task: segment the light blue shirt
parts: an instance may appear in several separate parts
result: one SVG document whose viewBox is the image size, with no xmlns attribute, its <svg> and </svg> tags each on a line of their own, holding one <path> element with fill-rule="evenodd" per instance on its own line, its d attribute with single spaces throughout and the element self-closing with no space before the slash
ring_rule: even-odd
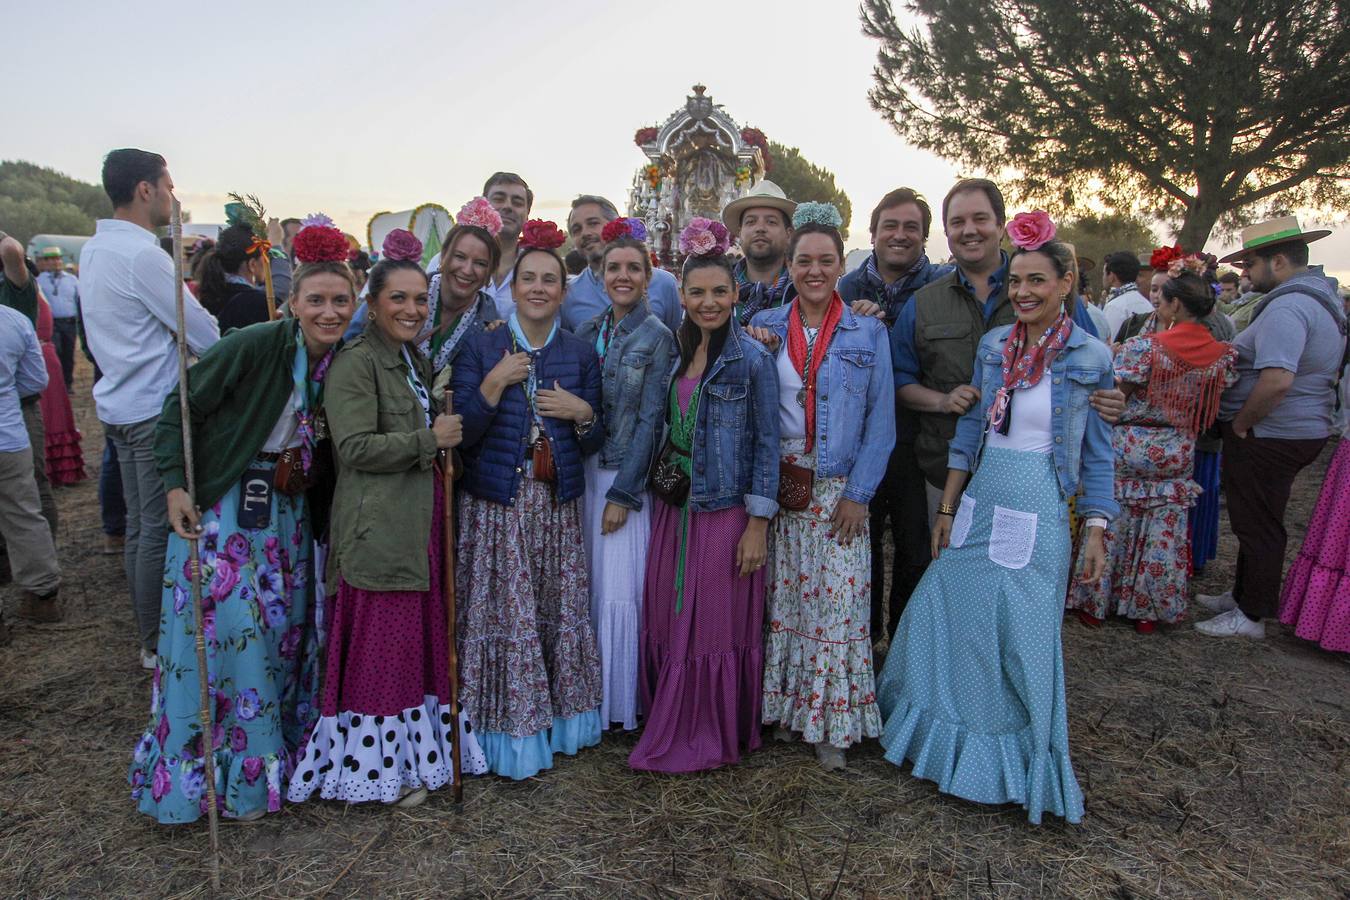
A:
<svg viewBox="0 0 1350 900">
<path fill-rule="evenodd" d="M 7 307 L 0 307 L 0 452 L 18 452 L 31 447 L 20 407 L 20 398 L 39 394 L 47 385 L 48 377 L 42 353 L 34 327 L 22 313 Z"/>
<path fill-rule="evenodd" d="M 79 281 L 77 276 L 60 271 L 40 273 L 37 278 L 39 288 L 49 302 L 54 319 L 76 318 L 79 299 Z"/>
<path fill-rule="evenodd" d="M 588 267 L 569 284 L 561 309 L 561 324 L 564 329 L 574 333 L 584 323 L 607 311 L 610 306 L 610 300 L 599 277 Z M 654 268 L 647 292 L 648 301 L 652 311 L 672 333 L 676 332 L 683 316 L 676 279 L 669 271 Z"/>
</svg>

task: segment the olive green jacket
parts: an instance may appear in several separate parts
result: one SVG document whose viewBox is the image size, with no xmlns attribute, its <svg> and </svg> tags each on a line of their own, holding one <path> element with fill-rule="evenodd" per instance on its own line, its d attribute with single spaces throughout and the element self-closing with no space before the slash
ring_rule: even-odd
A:
<svg viewBox="0 0 1350 900">
<path fill-rule="evenodd" d="M 430 589 L 428 544 L 432 521 L 437 449 L 433 432 L 427 427 L 424 411 L 408 381 L 408 369 L 400 349 L 372 327 L 348 345 L 336 356 L 325 382 L 325 404 L 338 470 L 332 515 L 332 541 L 328 571 L 329 583 L 335 586 L 338 572 L 351 586 L 372 591 L 422 591 Z M 408 348 L 423 384 L 431 386 L 431 367 L 413 346 Z"/>
</svg>

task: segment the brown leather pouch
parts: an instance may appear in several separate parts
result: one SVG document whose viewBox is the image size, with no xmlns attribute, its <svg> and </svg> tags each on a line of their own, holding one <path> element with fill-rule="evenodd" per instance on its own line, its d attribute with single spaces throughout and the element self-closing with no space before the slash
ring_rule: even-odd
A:
<svg viewBox="0 0 1350 900">
<path fill-rule="evenodd" d="M 532 449 L 532 473 L 535 480 L 552 484 L 556 479 L 556 467 L 549 440 L 545 434 L 541 432 Z"/>
<path fill-rule="evenodd" d="M 777 499 L 780 506 L 791 511 L 801 511 L 807 509 L 812 499 L 814 476 L 813 470 L 780 460 L 778 495 Z"/>
</svg>

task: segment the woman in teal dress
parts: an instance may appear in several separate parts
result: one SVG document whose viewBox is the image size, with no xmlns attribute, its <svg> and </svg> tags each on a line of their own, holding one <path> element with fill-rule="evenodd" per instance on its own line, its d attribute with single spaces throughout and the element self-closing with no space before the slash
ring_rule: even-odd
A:
<svg viewBox="0 0 1350 900">
<path fill-rule="evenodd" d="M 1015 217 L 1008 230 L 1018 248 L 1010 263 L 1008 286 L 1018 323 L 989 331 L 979 346 L 974 380 L 981 401 L 961 418 L 950 448 L 948 478 L 931 539 L 934 559 L 903 614 L 878 683 L 886 759 L 899 766 L 910 760 L 913 776 L 936 782 L 941 791 L 983 804 L 1021 804 L 1033 824 L 1047 811 L 1078 823 L 1084 802 L 1070 762 L 1060 631 L 1070 562 L 1068 501 L 1081 489 L 1076 511 L 1085 519 L 1082 555 L 1085 578 L 1098 578 L 1104 567 L 1103 528 L 1119 511 L 1113 497 L 1113 459 L 1110 428 L 1088 402 L 1093 390 L 1113 387 L 1110 351 L 1072 323 L 1073 251 L 1053 239 L 1053 224 L 1041 213 Z"/>
<path fill-rule="evenodd" d="M 203 620 L 213 718 L 212 747 L 218 806 L 227 818 L 248 821 L 279 810 L 295 749 L 317 712 L 318 638 L 316 625 L 314 537 L 323 525 L 314 521 L 313 508 L 327 506 L 318 484 L 327 448 L 322 426 L 322 385 L 328 366 L 355 309 L 355 282 L 345 260 L 346 241 L 336 229 L 315 225 L 301 230 L 295 244 L 300 266 L 293 281 L 290 317 L 233 331 L 213 347 L 188 372 L 197 496 L 187 494 L 178 392 L 167 397 L 156 435 L 156 457 L 166 488 L 172 533 L 166 555 L 165 584 L 149 725 L 136 746 L 129 776 L 140 811 L 164 823 L 193 822 L 206 811 L 204 742 L 199 717 L 199 682 L 188 556 L 190 538 L 200 541 Z M 292 469 L 290 480 L 275 477 L 278 467 Z M 269 498 L 258 500 L 258 486 L 269 485 Z"/>
</svg>

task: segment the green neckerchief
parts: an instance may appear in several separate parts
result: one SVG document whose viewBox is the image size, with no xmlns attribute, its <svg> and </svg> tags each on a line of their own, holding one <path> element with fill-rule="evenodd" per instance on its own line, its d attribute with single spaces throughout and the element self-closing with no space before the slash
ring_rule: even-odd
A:
<svg viewBox="0 0 1350 900">
<path fill-rule="evenodd" d="M 702 385 L 701 379 L 692 394 L 686 412 L 680 411 L 678 386 L 679 378 L 672 380 L 669 396 L 669 409 L 671 425 L 670 441 L 679 452 L 674 455 L 674 464 L 692 479 L 692 445 L 695 432 Z M 680 538 L 676 577 L 676 615 L 682 611 L 685 581 L 689 515 L 689 501 L 687 497 L 681 508 Z"/>
</svg>

